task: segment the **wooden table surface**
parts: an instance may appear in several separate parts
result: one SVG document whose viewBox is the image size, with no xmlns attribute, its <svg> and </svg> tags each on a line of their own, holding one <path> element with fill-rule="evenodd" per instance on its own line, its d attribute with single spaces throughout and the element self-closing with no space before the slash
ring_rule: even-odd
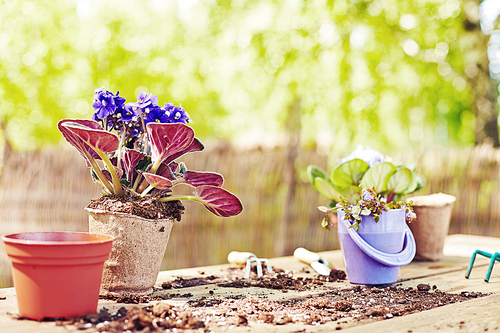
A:
<svg viewBox="0 0 500 333">
<path fill-rule="evenodd" d="M 342 329 L 342 332 L 413 332 L 483 332 L 500 331 L 500 261 L 493 270 L 489 283 L 484 282 L 489 260 L 483 257 L 477 257 L 470 279 L 464 277 L 470 258 L 474 250 L 479 249 L 489 252 L 500 252 L 500 238 L 463 235 L 449 235 L 445 241 L 444 259 L 436 262 L 414 262 L 400 269 L 398 283 L 403 287 L 415 287 L 420 283 L 435 285 L 442 291 L 456 293 L 467 291 L 490 293 L 488 296 L 470 300 L 387 320 L 372 322 L 361 322 Z M 17 305 L 14 288 L 2 288 L 0 292 L 0 332 L 22 332 L 39 333 L 76 331 L 77 328 L 56 326 L 54 322 L 41 322 L 16 319 Z M 329 332 L 336 329 L 335 323 L 316 326 L 295 323 L 279 326 L 261 323 L 252 323 L 248 326 L 231 329 L 221 327 L 220 331 L 242 332 Z M 226 271 L 230 265 L 210 266 L 160 272 L 158 284 L 173 280 L 177 277 L 201 277 L 200 272 L 206 276 Z M 215 293 L 220 292 L 222 296 L 232 293 L 254 295 L 265 293 L 268 299 L 283 298 L 283 293 L 256 288 L 238 289 L 218 288 Z M 292 271 L 299 271 L 307 266 L 292 257 L 270 258 L 272 266 Z M 343 261 L 340 251 L 321 252 L 321 255 L 339 269 L 343 269 Z M 191 293 L 194 299 L 209 295 L 206 286 L 181 289 L 183 293 Z M 118 304 L 112 301 L 99 300 L 98 310 L 104 307 L 112 311 L 122 306 L 136 306 L 138 305 Z M 305 297 L 310 294 L 306 292 L 286 293 L 287 297 Z M 171 304 L 186 303 L 187 299 L 166 300 Z M 346 282 L 338 287 L 353 287 Z"/>
</svg>

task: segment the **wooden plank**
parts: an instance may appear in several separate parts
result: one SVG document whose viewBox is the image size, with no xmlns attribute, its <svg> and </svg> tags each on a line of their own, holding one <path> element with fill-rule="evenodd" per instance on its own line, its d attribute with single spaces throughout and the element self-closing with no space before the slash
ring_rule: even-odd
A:
<svg viewBox="0 0 500 333">
<path fill-rule="evenodd" d="M 490 283 L 483 282 L 489 260 L 485 258 L 478 258 L 469 280 L 464 277 L 469 260 L 468 256 L 447 257 L 437 262 L 414 262 L 400 269 L 398 287 L 415 287 L 420 283 L 436 285 L 439 290 L 457 293 L 464 291 L 471 291 L 493 293 L 491 296 L 475 299 L 462 303 L 450 305 L 419 313 L 377 322 L 368 321 L 358 322 L 349 318 L 339 323 L 333 322 L 319 326 L 299 324 L 289 324 L 280 326 L 257 323 L 247 327 L 235 327 L 233 332 L 247 332 L 251 330 L 260 330 L 272 332 L 289 332 L 306 330 L 308 332 L 328 332 L 334 330 L 339 326 L 349 332 L 379 331 L 384 332 L 406 332 L 410 329 L 414 332 L 424 332 L 437 330 L 441 332 L 458 330 L 460 327 L 467 328 L 470 332 L 499 329 L 500 268 L 494 268 Z M 74 327 L 58 327 L 52 322 L 16 321 L 17 303 L 14 288 L 0 289 L 0 297 L 7 297 L 0 301 L 0 327 L 2 332 L 65 332 L 72 331 Z M 172 289 L 171 293 L 191 293 L 189 300 L 198 299 L 202 297 L 249 295 L 257 296 L 264 295 L 271 300 L 283 300 L 306 297 L 313 294 L 322 292 L 322 287 L 316 290 L 304 292 L 289 291 L 285 294 L 281 291 L 258 288 L 221 288 L 213 284 L 188 288 Z M 160 272 L 157 287 L 164 281 L 171 281 L 180 276 L 186 278 L 214 275 L 223 276 L 232 265 L 228 264 Z M 307 265 L 292 257 L 270 258 L 271 264 L 275 267 L 290 271 L 295 276 L 311 276 L 316 273 Z M 457 244 L 469 242 L 469 246 L 488 244 L 487 239 L 473 237 L 461 237 L 451 237 L 448 247 L 450 249 Z M 341 251 L 328 251 L 320 254 L 339 269 L 344 269 Z M 105 307 L 112 312 L 122 306 L 129 307 L 135 306 L 100 300 L 98 309 Z M 172 304 L 185 304 L 189 299 L 176 298 L 167 301 Z M 347 282 L 328 285 L 342 288 L 353 286 Z M 459 323 L 465 319 L 464 325 Z"/>
<path fill-rule="evenodd" d="M 480 250 L 492 253 L 496 252 L 500 252 L 500 238 L 494 237 L 476 236 L 472 235 L 455 234 L 447 236 L 445 240 L 443 252 L 445 256 L 462 256 L 470 258 L 475 250 Z"/>
<path fill-rule="evenodd" d="M 493 295 L 468 301 L 461 303 L 457 303 L 437 308 L 431 310 L 390 319 L 349 328 L 341 331 L 350 333 L 365 332 L 390 333 L 397 332 L 411 332 L 415 333 L 422 332 L 485 332 L 498 331 L 500 328 L 500 294 Z"/>
</svg>

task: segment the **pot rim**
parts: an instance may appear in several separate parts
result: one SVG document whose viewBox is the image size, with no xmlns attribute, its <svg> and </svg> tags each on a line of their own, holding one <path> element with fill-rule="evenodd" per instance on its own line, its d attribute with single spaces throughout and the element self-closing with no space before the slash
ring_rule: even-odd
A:
<svg viewBox="0 0 500 333">
<path fill-rule="evenodd" d="M 133 217 L 139 220 L 150 222 L 168 221 L 179 222 L 175 218 L 171 217 L 166 218 L 154 219 L 147 219 L 131 213 L 118 212 L 108 211 L 86 207 L 83 209 L 89 213 L 92 213 L 98 215 L 110 214 L 111 215 L 127 217 Z"/>
<path fill-rule="evenodd" d="M 390 209 L 387 211 L 383 211 L 381 214 L 393 211 L 399 211 L 404 209 L 400 208 L 397 208 L 395 209 Z M 338 211 L 345 211 L 341 208 L 338 208 Z M 366 215 L 368 216 L 372 216 L 371 213 L 370 215 Z"/>
<path fill-rule="evenodd" d="M 5 243 L 11 244 L 34 245 L 59 246 L 75 245 L 92 244 L 101 244 L 110 242 L 114 241 L 115 238 L 112 236 L 100 234 L 94 234 L 86 232 L 58 231 L 52 232 L 27 232 L 15 233 L 3 236 L 2 239 Z M 84 236 L 84 235 L 91 236 L 95 236 L 90 239 L 82 240 L 45 240 L 21 238 L 16 238 L 16 236 L 29 235 L 47 235 L 49 234 L 65 235 Z"/>
</svg>

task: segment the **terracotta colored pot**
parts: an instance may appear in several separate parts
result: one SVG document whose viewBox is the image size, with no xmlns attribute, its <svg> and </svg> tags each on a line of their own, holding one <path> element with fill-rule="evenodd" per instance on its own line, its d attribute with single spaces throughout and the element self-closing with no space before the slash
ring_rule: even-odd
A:
<svg viewBox="0 0 500 333">
<path fill-rule="evenodd" d="M 413 205 L 414 211 L 417 217 L 414 223 L 408 224 L 413 233 L 415 238 L 417 247 L 415 260 L 428 261 L 435 261 L 440 260 L 443 256 L 444 241 L 448 233 L 451 218 L 454 204 L 456 197 L 441 193 L 431 194 L 431 195 L 412 197 L 407 199 L 413 201 Z"/>
<path fill-rule="evenodd" d="M 167 245 L 172 227 L 175 221 L 174 219 L 165 219 L 149 220 L 131 214 L 110 212 L 86 208 L 89 214 L 89 232 L 109 235 L 115 238 L 109 260 L 105 262 L 100 291 L 101 295 L 111 294 L 116 295 L 147 294 L 151 293 L 156 282 Z"/>
<path fill-rule="evenodd" d="M 70 232 L 35 232 L 27 233 L 12 234 L 3 237 L 6 252 L 12 263 L 14 284 L 16 291 L 19 312 L 22 317 L 38 320 L 45 318 L 73 317 L 96 312 L 99 296 L 99 287 L 102 274 L 104 261 L 108 258 L 114 237 L 86 233 Z"/>
</svg>

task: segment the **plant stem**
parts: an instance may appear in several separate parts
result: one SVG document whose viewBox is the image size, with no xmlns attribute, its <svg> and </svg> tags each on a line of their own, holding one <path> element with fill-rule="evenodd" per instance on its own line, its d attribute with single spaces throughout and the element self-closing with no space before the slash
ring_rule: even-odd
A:
<svg viewBox="0 0 500 333">
<path fill-rule="evenodd" d="M 148 138 L 147 133 L 147 129 L 144 120 L 142 111 L 141 110 L 140 117 L 141 121 L 141 125 L 143 129 L 143 132 L 140 139 L 142 141 L 143 147 L 142 147 L 145 151 L 146 152 Z M 137 188 L 141 175 L 139 174 L 134 184 L 134 185 L 133 189 L 140 193 L 141 192 L 146 188 L 146 184 L 148 183 L 144 179 L 138 189 Z M 159 166 L 158 164 L 155 169 L 153 165 L 153 168 L 148 172 L 152 173 L 156 173 L 155 172 Z M 144 138 L 146 135 L 146 141 Z"/>
<path fill-rule="evenodd" d="M 125 140 L 126 132 L 127 131 L 123 130 L 121 135 L 117 152 L 117 167 L 120 168 L 122 157 L 122 148 L 124 140 Z"/>
<path fill-rule="evenodd" d="M 141 172 L 138 172 L 138 174 L 132 188 L 132 190 L 137 191 L 137 186 L 138 188 L 139 182 L 140 180 L 142 175 Z"/>
<path fill-rule="evenodd" d="M 107 188 L 110 193 L 113 193 L 113 187 L 106 178 L 102 172 L 100 168 L 97 164 L 94 158 L 89 154 L 85 150 L 85 154 L 86 156 L 93 168 L 103 185 Z"/>
<path fill-rule="evenodd" d="M 140 197 L 142 198 L 153 189 L 155 188 L 151 185 L 150 185 L 141 193 Z"/>
<path fill-rule="evenodd" d="M 144 120 L 142 111 L 141 110 L 140 117 L 141 121 L 141 125 L 143 129 L 143 133 L 142 134 L 140 140 L 142 143 L 142 149 L 146 151 L 144 151 L 146 154 L 147 140 L 148 136 L 147 135 L 147 129 Z M 145 141 L 144 136 L 146 136 L 146 140 Z"/>
<path fill-rule="evenodd" d="M 388 203 L 393 201 L 395 194 L 392 190 L 387 197 L 387 201 Z"/>
<path fill-rule="evenodd" d="M 145 187 L 146 189 L 147 184 L 148 184 L 146 180 L 143 180 L 141 184 L 137 190 L 137 192 L 140 192 L 144 191 Z"/>
<path fill-rule="evenodd" d="M 122 195 L 123 193 L 120 181 L 116 173 L 115 168 L 112 164 L 107 155 L 103 152 L 93 147 L 92 147 L 98 154 L 102 159 L 108 168 L 109 171 L 112 177 L 114 191 L 111 192 L 118 195 Z"/>
<path fill-rule="evenodd" d="M 178 200 L 190 200 L 199 202 L 203 204 L 205 204 L 205 203 L 195 196 L 189 196 L 187 195 L 183 196 L 177 195 L 179 196 L 173 196 L 163 197 L 158 200 L 158 201 L 162 202 Z"/>
</svg>

